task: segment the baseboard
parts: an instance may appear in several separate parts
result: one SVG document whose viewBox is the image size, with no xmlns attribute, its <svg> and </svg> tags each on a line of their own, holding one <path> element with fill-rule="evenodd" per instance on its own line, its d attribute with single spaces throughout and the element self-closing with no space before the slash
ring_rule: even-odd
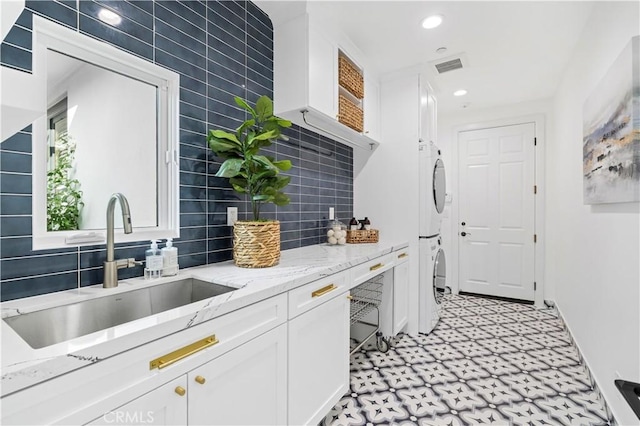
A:
<svg viewBox="0 0 640 426">
<path fill-rule="evenodd" d="M 566 329 L 571 340 L 571 344 L 575 349 L 580 359 L 580 362 L 584 363 L 591 386 L 598 396 L 598 398 L 606 411 L 607 417 L 611 425 L 612 426 L 619 426 L 619 424 L 615 418 L 605 398 L 597 381 L 592 373 L 592 371 L 588 361 L 584 356 L 580 347 L 576 341 L 570 327 L 557 303 L 555 303 L 555 310 L 562 321 Z"/>
<path fill-rule="evenodd" d="M 484 298 L 499 300 L 509 302 L 524 304 L 530 305 L 534 305 L 534 301 L 530 301 L 519 299 L 504 297 L 491 295 L 487 295 L 474 293 L 463 291 L 459 291 L 458 294 L 468 296 Z"/>
</svg>

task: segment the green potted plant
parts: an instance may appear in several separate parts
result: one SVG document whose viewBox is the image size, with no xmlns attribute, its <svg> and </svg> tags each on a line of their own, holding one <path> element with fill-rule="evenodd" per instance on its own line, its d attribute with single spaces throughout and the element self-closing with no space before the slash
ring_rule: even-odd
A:
<svg viewBox="0 0 640 426">
<path fill-rule="evenodd" d="M 260 206 L 266 202 L 281 206 L 289 204 L 290 199 L 282 190 L 290 183 L 290 177 L 280 175 L 280 171 L 288 171 L 292 163 L 288 160 L 277 161 L 272 157 L 260 154 L 260 149 L 269 146 L 279 138 L 287 140 L 286 136 L 281 134 L 282 129 L 291 126 L 291 122 L 273 115 L 273 103 L 269 97 L 261 96 L 253 107 L 240 97 L 235 97 L 236 104 L 248 112 L 250 117 L 232 133 L 222 130 L 210 130 L 207 139 L 210 148 L 216 155 L 225 159 L 215 176 L 228 178 L 231 185 L 236 192 L 247 196 L 251 204 L 253 220 L 237 221 L 234 227 L 234 262 L 241 267 L 256 268 L 274 266 L 280 261 L 280 222 L 260 219 Z"/>
</svg>

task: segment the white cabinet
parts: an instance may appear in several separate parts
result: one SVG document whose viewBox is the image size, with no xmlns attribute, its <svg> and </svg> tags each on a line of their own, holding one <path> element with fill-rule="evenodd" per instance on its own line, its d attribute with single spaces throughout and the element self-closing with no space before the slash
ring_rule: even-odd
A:
<svg viewBox="0 0 640 426">
<path fill-rule="evenodd" d="M 337 92 L 338 88 L 337 77 L 337 58 L 335 45 L 333 44 L 319 32 L 309 28 L 308 50 L 309 60 L 308 71 L 309 75 L 308 88 L 308 105 L 311 106 L 319 112 L 329 117 L 336 117 L 338 111 L 337 100 Z M 300 106 L 301 99 L 295 102 Z M 303 95 L 303 93 L 298 93 L 298 95 Z M 278 99 L 276 94 L 275 98 Z"/>
<path fill-rule="evenodd" d="M 376 140 L 380 140 L 380 90 L 378 82 L 372 78 L 365 77 L 364 82 L 365 91 L 364 106 L 364 133 L 370 138 Z"/>
<path fill-rule="evenodd" d="M 383 280 L 383 284 L 382 302 L 380 308 L 380 325 L 382 333 L 386 337 L 394 337 L 405 328 L 408 322 L 409 298 L 409 250 L 407 246 L 405 248 L 395 251 L 389 255 L 385 256 L 387 263 L 393 265 L 393 268 L 384 274 Z"/>
<path fill-rule="evenodd" d="M 296 124 L 345 144 L 369 150 L 377 146 L 380 134 L 379 115 L 379 80 L 373 68 L 364 63 L 362 54 L 345 36 L 334 31 L 329 31 L 323 23 L 313 21 L 307 12 L 274 27 L 274 111 L 276 115 L 290 120 Z M 365 90 L 363 106 L 364 118 L 364 132 L 358 132 L 337 121 L 339 88 L 338 79 L 338 54 L 343 51 L 363 72 Z"/>
<path fill-rule="evenodd" d="M 197 425 L 278 425 L 287 423 L 287 332 L 286 325 L 282 325 L 188 373 L 188 424 Z"/>
<path fill-rule="evenodd" d="M 2 398 L 2 424 L 139 424 L 172 425 L 205 424 L 216 425 L 287 424 L 294 425 L 317 424 L 342 397 L 349 388 L 350 288 L 379 274 L 384 274 L 384 288 L 390 290 L 390 321 L 380 312 L 392 329 L 384 335 L 396 335 L 407 323 L 408 265 L 405 248 L 366 261 L 350 268 L 217 317 L 169 334 L 151 327 L 144 332 L 157 333 L 157 339 Z"/>
<path fill-rule="evenodd" d="M 187 376 L 182 376 L 153 390 L 130 402 L 107 413 L 88 424 L 93 425 L 132 425 L 136 424 L 153 425 L 185 425 L 187 417 Z"/>
<path fill-rule="evenodd" d="M 315 425 L 320 421 L 348 390 L 349 382 L 349 315 L 350 303 L 345 291 L 324 303 L 294 318 L 289 321 L 289 372 L 288 389 L 289 395 L 288 406 L 289 410 L 288 425 Z"/>
<path fill-rule="evenodd" d="M 420 104 L 420 109 L 419 135 L 420 141 L 437 143 L 437 101 L 432 88 L 424 75 L 420 75 L 419 82 Z"/>
<path fill-rule="evenodd" d="M 392 330 L 394 335 L 400 332 L 408 323 L 409 297 L 409 270 L 410 266 L 408 248 L 396 252 L 396 263 L 393 272 L 393 325 Z"/>
<path fill-rule="evenodd" d="M 161 425 L 239 425 L 286 424 L 287 406 L 287 328 L 282 325 L 163 385 L 124 405 L 110 411 L 88 424 L 95 425 L 125 425 L 138 424 Z"/>
</svg>

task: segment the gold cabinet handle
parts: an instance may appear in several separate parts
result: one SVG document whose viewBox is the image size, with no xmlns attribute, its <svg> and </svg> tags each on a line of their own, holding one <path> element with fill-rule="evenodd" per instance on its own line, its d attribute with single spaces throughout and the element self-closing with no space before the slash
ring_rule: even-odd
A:
<svg viewBox="0 0 640 426">
<path fill-rule="evenodd" d="M 399 259 L 404 258 L 408 256 L 409 255 L 405 252 L 406 253 L 403 253 L 397 256 L 398 258 Z"/>
<path fill-rule="evenodd" d="M 331 284 L 319 289 L 312 292 L 312 297 L 319 297 L 324 295 L 336 289 L 337 287 L 333 284 Z"/>
<path fill-rule="evenodd" d="M 202 385 L 203 384 L 206 382 L 206 379 L 202 376 L 199 375 L 195 377 L 195 381 L 200 384 Z"/>
<path fill-rule="evenodd" d="M 175 389 L 175 393 L 176 393 L 181 396 L 184 396 L 186 394 L 186 390 L 182 387 L 181 386 L 177 386 Z"/>
<path fill-rule="evenodd" d="M 211 336 L 193 343 L 170 353 L 150 361 L 150 371 L 156 368 L 160 369 L 164 368 L 172 364 L 211 346 L 216 345 L 219 341 L 214 334 Z"/>
<path fill-rule="evenodd" d="M 347 299 L 351 300 L 354 298 L 352 297 L 354 296 L 350 295 L 345 296 L 347 297 Z"/>
<path fill-rule="evenodd" d="M 379 269 L 385 265 L 383 263 L 379 263 L 370 267 L 370 271 L 373 271 Z"/>
</svg>

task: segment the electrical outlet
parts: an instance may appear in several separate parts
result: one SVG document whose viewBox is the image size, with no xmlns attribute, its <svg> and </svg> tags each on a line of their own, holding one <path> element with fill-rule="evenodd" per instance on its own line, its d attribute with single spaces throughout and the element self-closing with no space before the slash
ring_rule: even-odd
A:
<svg viewBox="0 0 640 426">
<path fill-rule="evenodd" d="M 238 208 L 236 207 L 228 207 L 227 210 L 227 226 L 233 226 L 238 219 Z"/>
<path fill-rule="evenodd" d="M 329 220 L 334 220 L 335 218 L 335 211 L 334 207 L 330 207 L 329 210 Z"/>
</svg>

